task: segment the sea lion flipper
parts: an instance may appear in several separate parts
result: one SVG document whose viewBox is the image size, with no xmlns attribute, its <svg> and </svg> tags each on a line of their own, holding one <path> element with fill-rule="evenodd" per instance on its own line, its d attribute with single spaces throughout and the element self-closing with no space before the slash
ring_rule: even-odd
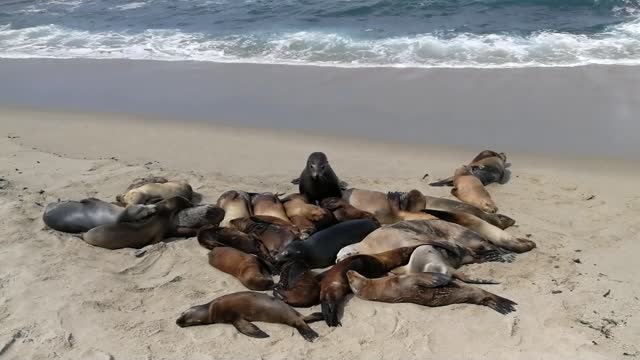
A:
<svg viewBox="0 0 640 360">
<path fill-rule="evenodd" d="M 499 284 L 501 283 L 492 279 L 482 279 L 474 278 L 470 277 L 464 273 L 456 270 L 452 271 L 451 272 L 452 276 L 457 279 L 463 282 L 470 284 Z"/>
<path fill-rule="evenodd" d="M 296 328 L 302 337 L 306 340 L 310 342 L 314 342 L 312 341 L 319 337 L 319 335 L 305 323 L 304 323 L 296 327 Z"/>
<path fill-rule="evenodd" d="M 433 288 L 445 285 L 451 283 L 451 276 L 447 274 L 440 273 L 434 272 L 425 272 L 427 273 L 422 273 L 420 277 L 416 278 L 417 282 L 417 286 L 429 288 Z"/>
<path fill-rule="evenodd" d="M 298 185 L 300 184 L 301 178 L 299 177 L 291 180 L 291 184 Z"/>
<path fill-rule="evenodd" d="M 444 186 L 453 186 L 453 177 L 449 177 L 449 178 L 444 179 L 431 183 L 429 183 L 429 186 L 439 187 Z"/>
<path fill-rule="evenodd" d="M 251 337 L 260 338 L 266 338 L 270 336 L 264 332 L 254 324 L 244 319 L 240 318 L 235 320 L 232 324 L 237 330 L 243 334 Z"/>
<path fill-rule="evenodd" d="M 324 316 L 323 316 L 322 312 L 316 312 L 314 313 L 313 313 L 304 317 L 303 319 L 305 323 L 311 323 L 320 321 L 324 320 Z"/>
</svg>

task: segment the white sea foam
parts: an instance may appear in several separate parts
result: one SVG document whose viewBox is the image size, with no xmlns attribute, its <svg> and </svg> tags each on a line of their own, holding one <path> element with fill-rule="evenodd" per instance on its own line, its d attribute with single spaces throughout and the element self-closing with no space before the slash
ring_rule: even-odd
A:
<svg viewBox="0 0 640 360">
<path fill-rule="evenodd" d="M 447 39 L 430 34 L 372 40 L 363 40 L 332 33 L 310 32 L 284 33 L 267 37 L 256 34 L 242 35 L 213 38 L 201 33 L 188 33 L 172 30 L 149 30 L 134 34 L 80 31 L 52 25 L 13 30 L 9 25 L 0 27 L 0 57 L 13 58 L 45 57 L 56 58 L 112 58 L 260 63 L 302 64 L 354 67 L 385 66 L 400 67 L 517 67 L 540 66 L 573 66 L 591 64 L 640 64 L 640 20 L 609 28 L 606 32 L 588 36 L 564 33 L 542 32 L 524 37 L 505 35 L 484 35 L 462 34 Z"/>
</svg>

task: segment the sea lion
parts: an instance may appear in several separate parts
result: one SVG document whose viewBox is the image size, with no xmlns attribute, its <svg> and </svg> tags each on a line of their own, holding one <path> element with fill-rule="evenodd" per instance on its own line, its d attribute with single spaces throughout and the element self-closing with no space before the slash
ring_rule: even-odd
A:
<svg viewBox="0 0 640 360">
<path fill-rule="evenodd" d="M 285 209 L 279 198 L 275 195 L 271 193 L 260 193 L 252 196 L 251 200 L 252 208 L 252 212 L 254 216 L 269 216 L 277 218 L 285 222 L 286 223 L 291 224 L 291 222 L 285 211 Z"/>
<path fill-rule="evenodd" d="M 182 313 L 176 321 L 177 325 L 181 327 L 222 323 L 231 324 L 240 332 L 248 336 L 258 338 L 265 338 L 269 336 L 252 323 L 253 321 L 284 324 L 296 328 L 306 341 L 313 341 L 319 335 L 306 324 L 322 320 L 322 314 L 314 313 L 308 316 L 303 316 L 291 307 L 280 300 L 261 293 L 249 292 L 238 292 L 219 297 L 209 303 L 193 307 Z"/>
<path fill-rule="evenodd" d="M 246 287 L 251 290 L 262 291 L 272 289 L 274 285 L 270 270 L 272 266 L 254 255 L 248 254 L 230 247 L 216 247 L 209 252 L 209 264 L 217 269 L 235 277 Z"/>
<path fill-rule="evenodd" d="M 146 177 L 143 177 L 134 179 L 130 185 L 125 189 L 125 193 L 129 191 L 140 187 L 147 184 L 154 183 L 160 183 L 158 184 L 166 183 L 169 181 L 167 178 L 159 176 L 150 176 Z"/>
<path fill-rule="evenodd" d="M 320 300 L 323 316 L 325 321 L 328 325 L 333 327 L 341 325 L 339 318 L 339 313 L 347 295 L 351 292 L 346 274 L 350 270 L 355 270 L 370 277 L 378 277 L 386 275 L 390 270 L 403 265 L 407 263 L 415 246 L 395 249 L 390 251 L 369 255 L 358 255 L 347 258 L 339 262 L 321 275 L 320 286 Z"/>
<path fill-rule="evenodd" d="M 504 181 L 506 169 L 506 160 L 507 158 L 505 153 L 499 153 L 489 150 L 485 150 L 481 152 L 468 164 L 471 168 L 472 174 L 478 178 L 482 183 L 485 186 L 494 182 L 502 183 Z M 453 186 L 453 177 L 451 177 L 428 184 L 431 186 Z"/>
<path fill-rule="evenodd" d="M 217 206 L 221 207 L 225 212 L 225 216 L 220 225 L 222 227 L 228 227 L 231 220 L 248 217 L 251 216 L 250 205 L 250 195 L 246 192 L 234 190 L 230 190 L 223 193 L 217 200 Z"/>
<path fill-rule="evenodd" d="M 197 234 L 197 238 L 200 245 L 207 249 L 212 250 L 217 247 L 230 247 L 246 253 L 255 255 L 265 260 L 270 260 L 271 258 L 267 249 L 260 241 L 257 237 L 245 233 L 236 229 L 218 227 L 214 225 L 210 225 L 200 228 Z"/>
<path fill-rule="evenodd" d="M 496 213 L 498 209 L 494 202 L 482 183 L 477 177 L 473 176 L 468 166 L 462 166 L 456 170 L 453 178 L 454 186 L 451 191 L 451 194 L 466 203 L 477 207 L 483 211 L 490 213 Z"/>
<path fill-rule="evenodd" d="M 338 222 L 342 222 L 350 220 L 363 219 L 375 219 L 374 215 L 368 212 L 358 209 L 350 204 L 345 200 L 341 198 L 332 197 L 330 198 L 325 198 L 320 202 L 320 206 L 329 211 L 333 214 L 333 216 Z"/>
<path fill-rule="evenodd" d="M 281 269 L 279 282 L 275 287 L 273 291 L 273 296 L 282 300 L 289 305 L 296 307 L 309 307 L 319 304 L 320 288 L 319 282 L 315 275 L 303 261 L 294 260 L 284 264 Z"/>
<path fill-rule="evenodd" d="M 377 220 L 382 224 L 391 224 L 399 221 L 410 220 L 425 220 L 436 219 L 436 217 L 420 212 L 412 212 L 401 210 L 398 203 L 390 200 L 387 194 L 376 191 L 352 188 L 347 190 L 343 193 L 343 199 L 356 208 L 374 215 Z"/>
<path fill-rule="evenodd" d="M 493 244 L 474 231 L 468 229 L 460 225 L 442 220 L 412 220 L 384 226 L 372 232 L 361 242 L 347 246 L 340 250 L 337 256 L 338 261 L 357 254 L 373 254 L 409 246 L 415 246 L 428 244 L 432 245 L 436 244 L 441 247 L 447 247 L 451 252 L 458 253 L 456 258 L 460 261 L 456 268 L 462 265 L 473 263 L 479 263 L 491 261 L 502 262 L 512 262 L 515 258 L 515 254 Z"/>
<path fill-rule="evenodd" d="M 323 152 L 315 152 L 310 154 L 307 160 L 306 165 L 299 178 L 299 192 L 307 197 L 311 203 L 315 204 L 325 198 L 330 197 L 341 197 L 342 191 L 340 181 L 329 164 L 327 157 Z M 295 183 L 297 179 L 291 182 Z"/>
<path fill-rule="evenodd" d="M 191 204 L 187 199 L 178 196 L 160 202 L 155 205 L 156 212 L 150 219 L 141 222 L 131 223 L 122 222 L 104 225 L 94 228 L 83 234 L 82 239 L 91 245 L 108 249 L 135 248 L 141 248 L 150 244 L 156 243 L 162 240 L 170 229 L 173 218 L 178 211 L 191 206 Z"/>
<path fill-rule="evenodd" d="M 174 197 L 179 196 L 191 201 L 193 196 L 193 192 L 192 188 L 186 180 L 175 180 L 162 183 L 148 183 L 139 187 L 129 190 L 125 193 L 116 197 L 117 201 L 126 205 L 137 204 L 151 204 Z"/>
<path fill-rule="evenodd" d="M 250 235 L 259 240 L 267 250 L 268 256 L 271 258 L 282 251 L 288 244 L 294 241 L 299 241 L 298 232 L 291 224 L 286 225 L 272 222 L 264 217 L 250 217 L 235 219 L 230 222 L 229 226 L 235 229 Z"/>
<path fill-rule="evenodd" d="M 210 205 L 200 205 L 184 209 L 178 212 L 172 221 L 172 225 L 168 236 L 175 237 L 191 237 L 196 236 L 199 229 L 208 225 L 218 226 L 223 219 L 225 214 L 224 210 L 218 206 L 208 204 Z"/>
<path fill-rule="evenodd" d="M 353 220 L 337 224 L 314 234 L 304 241 L 294 241 L 288 244 L 283 251 L 275 256 L 275 261 L 281 263 L 296 259 L 304 261 L 311 268 L 323 268 L 331 265 L 335 263 L 337 253 L 345 246 L 359 242 L 380 226 L 375 220 L 365 219 L 360 220 Z"/>
<path fill-rule="evenodd" d="M 486 306 L 504 315 L 515 311 L 516 303 L 510 300 L 496 295 L 474 286 L 466 285 L 460 281 L 452 280 L 451 276 L 439 273 L 420 273 L 405 275 L 392 275 L 376 279 L 370 279 L 351 269 L 347 274 L 350 288 L 357 297 L 366 300 L 393 303 L 411 303 L 433 307 L 464 303 L 468 303 Z"/>
<path fill-rule="evenodd" d="M 289 195 L 282 200 L 286 214 L 294 225 L 300 230 L 301 238 L 306 238 L 318 230 L 322 229 L 334 224 L 336 220 L 328 210 L 316 205 L 310 204 L 305 195 L 297 193 Z"/>
<path fill-rule="evenodd" d="M 86 232 L 98 226 L 120 222 L 136 222 L 147 218 L 155 213 L 156 209 L 154 205 L 133 205 L 126 208 L 94 198 L 90 198 L 77 201 L 63 201 L 47 204 L 43 214 L 43 221 L 49 227 L 55 230 L 70 233 L 77 233 Z"/>
</svg>

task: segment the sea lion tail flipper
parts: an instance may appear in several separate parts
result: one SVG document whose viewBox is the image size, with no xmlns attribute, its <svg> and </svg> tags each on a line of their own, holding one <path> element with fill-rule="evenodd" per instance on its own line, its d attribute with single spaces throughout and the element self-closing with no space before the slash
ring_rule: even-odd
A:
<svg viewBox="0 0 640 360">
<path fill-rule="evenodd" d="M 235 328 L 240 332 L 245 335 L 252 337 L 259 338 L 266 338 L 270 336 L 264 332 L 254 324 L 244 319 L 241 318 L 236 320 L 232 323 Z"/>
<path fill-rule="evenodd" d="M 429 186 L 439 187 L 444 186 L 453 186 L 453 177 L 448 177 L 450 178 L 443 179 L 435 182 L 429 183 Z"/>
<path fill-rule="evenodd" d="M 299 177 L 291 180 L 291 184 L 298 185 L 300 184 L 301 178 Z"/>
<path fill-rule="evenodd" d="M 324 320 L 324 316 L 322 312 L 317 312 L 313 313 L 304 317 L 303 319 L 305 323 L 311 323 L 320 321 Z"/>
<path fill-rule="evenodd" d="M 474 278 L 470 277 L 464 273 L 459 271 L 452 271 L 452 276 L 457 279 L 463 282 L 470 284 L 500 284 L 499 282 L 491 279 L 482 279 Z"/>
<path fill-rule="evenodd" d="M 416 285 L 421 286 L 419 287 L 433 288 L 446 285 L 450 283 L 452 278 L 450 275 L 437 272 L 427 272 L 421 274 Z"/>
<path fill-rule="evenodd" d="M 330 300 L 324 300 L 321 302 L 321 306 L 323 317 L 328 326 L 334 327 L 341 326 L 341 324 L 338 318 L 338 302 L 332 299 Z"/>
<path fill-rule="evenodd" d="M 515 305 L 518 305 L 515 302 L 497 295 L 489 293 L 489 295 L 483 304 L 504 315 L 508 314 L 515 311 Z"/>
<path fill-rule="evenodd" d="M 512 263 L 516 259 L 515 253 L 501 249 L 496 249 L 492 250 L 485 250 L 478 253 L 479 256 L 482 262 L 495 262 Z"/>
<path fill-rule="evenodd" d="M 296 328 L 302 337 L 306 340 L 310 342 L 312 342 L 319 337 L 319 335 L 305 323 L 304 323 L 300 325 L 296 327 Z"/>
</svg>

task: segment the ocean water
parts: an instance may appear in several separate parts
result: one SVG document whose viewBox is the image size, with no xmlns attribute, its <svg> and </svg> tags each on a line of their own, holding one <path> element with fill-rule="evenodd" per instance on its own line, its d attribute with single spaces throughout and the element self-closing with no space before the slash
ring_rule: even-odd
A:
<svg viewBox="0 0 640 360">
<path fill-rule="evenodd" d="M 640 64 L 640 0 L 133 0 L 2 0 L 0 4 L 0 57 L 11 58 L 43 57 L 54 58 L 113 58 L 265 63 L 304 64 L 357 67 L 380 66 L 407 67 L 494 67 L 571 66 L 591 64 Z"/>
</svg>

